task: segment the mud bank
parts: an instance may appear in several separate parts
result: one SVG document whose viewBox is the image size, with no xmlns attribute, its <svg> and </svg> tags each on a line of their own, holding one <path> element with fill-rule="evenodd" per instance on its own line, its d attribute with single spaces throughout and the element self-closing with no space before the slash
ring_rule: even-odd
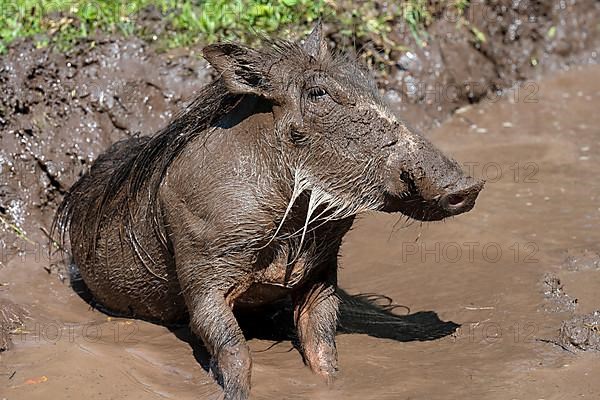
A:
<svg viewBox="0 0 600 400">
<path fill-rule="evenodd" d="M 143 42 L 133 39 L 123 40 L 99 39 L 83 43 L 67 55 L 47 50 L 35 50 L 29 41 L 11 49 L 9 55 L 3 58 L 0 70 L 0 83 L 3 89 L 0 101 L 0 123 L 2 131 L 0 138 L 0 214 L 4 218 L 3 230 L 21 230 L 32 240 L 40 239 L 39 226 L 46 227 L 62 195 L 86 166 L 103 150 L 115 141 L 126 136 L 152 133 L 167 123 L 173 113 L 209 80 L 205 62 L 194 52 L 158 54 L 148 49 Z M 10 252 L 10 240 L 3 235 L 1 244 L 6 254 Z"/>
<path fill-rule="evenodd" d="M 600 61 L 600 30 L 597 22 L 600 18 L 600 3 L 591 0 L 554 2 L 496 0 L 486 1 L 477 0 L 470 3 L 461 16 L 449 3 L 436 3 L 433 21 L 421 38 L 425 45 L 420 47 L 408 26 L 400 21 L 390 35 L 393 42 L 405 44 L 406 48 L 401 51 L 392 51 L 390 58 L 396 66 L 381 78 L 382 85 L 388 89 L 387 96 L 411 123 L 424 130 L 437 125 L 462 106 L 483 101 L 496 101 L 500 94 L 514 90 L 528 81 L 535 80 L 548 72 L 566 69 L 573 65 L 596 64 Z M 522 93 L 528 92 L 526 85 Z"/>
</svg>

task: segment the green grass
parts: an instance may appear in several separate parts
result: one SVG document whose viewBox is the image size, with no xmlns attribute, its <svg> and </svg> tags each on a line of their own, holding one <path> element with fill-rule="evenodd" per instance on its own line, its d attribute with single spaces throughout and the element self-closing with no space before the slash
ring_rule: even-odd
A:
<svg viewBox="0 0 600 400">
<path fill-rule="evenodd" d="M 10 42 L 20 37 L 35 37 L 37 45 L 44 46 L 51 42 L 66 46 L 78 38 L 85 37 L 97 29 L 131 33 L 135 27 L 131 17 L 150 1 L 139 0 L 128 3 L 122 3 L 118 1 L 97 1 L 99 2 L 64 0 L 0 0 L 0 9 L 2 13 L 0 21 L 0 51 L 4 51 Z"/>
<path fill-rule="evenodd" d="M 390 39 L 391 30 L 400 22 L 405 23 L 419 45 L 425 45 L 427 37 L 425 28 L 432 20 L 431 3 L 427 0 L 384 1 L 336 0 L 136 0 L 0 0 L 0 53 L 5 52 L 12 41 L 24 37 L 32 37 L 37 46 L 53 46 L 61 50 L 69 49 L 79 40 L 90 36 L 96 31 L 126 35 L 135 35 L 157 43 L 160 48 L 186 47 L 198 42 L 205 43 L 221 40 L 239 40 L 243 42 L 251 42 L 257 37 L 257 33 L 270 34 L 276 32 L 280 35 L 295 38 L 306 33 L 317 18 L 321 17 L 326 21 L 334 22 L 342 39 L 365 49 L 367 59 L 383 68 L 391 62 L 389 56 L 392 51 L 405 49 L 402 44 Z M 166 27 L 158 32 L 153 24 L 144 26 L 138 17 L 141 12 L 151 7 L 159 12 Z M 453 7 L 462 15 L 470 0 L 446 0 L 440 4 Z"/>
<path fill-rule="evenodd" d="M 303 26 L 317 19 L 325 8 L 325 3 L 305 0 L 253 1 L 243 0 L 236 0 L 232 1 L 208 1 L 199 6 L 191 2 L 184 2 L 180 8 L 174 9 L 169 5 L 162 10 L 170 13 L 170 19 L 173 29 L 169 33 L 166 40 L 169 47 L 177 47 L 192 44 L 200 40 L 206 42 L 221 40 L 239 40 L 247 42 L 255 38 L 257 33 L 269 34 L 288 28 L 293 24 Z"/>
<path fill-rule="evenodd" d="M 0 215 L 0 221 L 4 226 L 4 228 L 9 230 L 13 232 L 16 236 L 32 244 L 34 243 L 31 239 L 27 237 L 25 233 L 21 228 L 5 219 Z"/>
<path fill-rule="evenodd" d="M 417 40 L 422 42 L 424 29 L 431 19 L 427 0 L 407 0 L 403 2 L 389 2 L 384 10 L 380 5 L 386 2 L 365 1 L 301 0 L 277 0 L 273 1 L 257 0 L 195 0 L 98 0 L 94 1 L 70 0 L 0 0 L 0 52 L 5 52 L 9 44 L 17 38 L 32 37 L 38 46 L 54 45 L 63 50 L 69 48 L 79 39 L 90 36 L 94 31 L 142 36 L 147 39 L 156 41 L 168 48 L 188 46 L 200 41 L 207 42 L 232 39 L 248 41 L 255 37 L 257 33 L 270 34 L 275 32 L 295 36 L 305 33 L 312 22 L 321 16 L 340 25 L 340 32 L 356 40 L 374 40 L 379 47 L 392 46 L 388 35 L 394 23 L 400 18 L 404 19 Z M 148 7 L 156 7 L 166 24 L 166 29 L 158 35 L 138 23 L 138 13 Z M 461 0 L 457 6 L 464 8 L 468 0 Z"/>
<path fill-rule="evenodd" d="M 168 47 L 188 46 L 200 40 L 206 42 L 218 39 L 237 39 L 244 40 L 258 32 L 269 33 L 277 31 L 291 23 L 301 21 L 305 23 L 315 20 L 325 9 L 325 3 L 305 0 L 280 0 L 276 1 L 246 0 L 225 1 L 221 0 L 196 1 L 186 0 L 99 0 L 95 1 L 67 0 L 0 0 L 0 51 L 5 51 L 8 45 L 14 40 L 21 37 L 33 37 L 39 46 L 54 44 L 66 49 L 78 39 L 87 37 L 96 30 L 127 35 L 136 34 L 153 38 L 154 35 L 138 23 L 137 17 L 140 11 L 147 7 L 155 7 L 163 16 L 167 23 L 167 29 L 155 40 L 161 40 Z"/>
</svg>

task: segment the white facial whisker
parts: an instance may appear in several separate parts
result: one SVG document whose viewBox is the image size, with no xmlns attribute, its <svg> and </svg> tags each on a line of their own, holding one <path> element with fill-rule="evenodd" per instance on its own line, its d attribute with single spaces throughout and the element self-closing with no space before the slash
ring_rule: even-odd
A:
<svg viewBox="0 0 600 400">
<path fill-rule="evenodd" d="M 329 222 L 344 219 L 365 211 L 376 209 L 378 204 L 375 196 L 367 196 L 364 201 L 359 202 L 355 199 L 347 199 L 340 195 L 335 195 L 329 190 L 324 189 L 319 183 L 312 183 L 317 180 L 313 178 L 301 168 L 297 168 L 294 174 L 294 186 L 292 190 L 292 195 L 288 203 L 282 219 L 267 244 L 261 247 L 261 249 L 266 247 L 276 239 L 289 240 L 294 238 L 300 236 L 298 245 L 294 245 L 294 256 L 292 260 L 288 262 L 288 265 L 294 264 L 301 254 L 302 247 L 308 234 L 314 231 Z M 309 192 L 309 197 L 305 220 L 302 228 L 290 233 L 279 235 L 286 220 L 290 215 L 294 204 L 303 192 Z M 348 181 L 345 185 L 352 185 L 353 181 Z"/>
</svg>

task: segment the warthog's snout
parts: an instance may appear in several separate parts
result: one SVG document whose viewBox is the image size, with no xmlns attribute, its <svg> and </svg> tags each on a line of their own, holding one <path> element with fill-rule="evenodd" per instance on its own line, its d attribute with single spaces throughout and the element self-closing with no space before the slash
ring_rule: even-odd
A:
<svg viewBox="0 0 600 400">
<path fill-rule="evenodd" d="M 484 185 L 484 181 L 477 181 L 470 177 L 464 177 L 459 184 L 454 184 L 447 188 L 438 189 L 438 194 L 429 197 L 426 193 L 432 189 L 428 183 L 426 186 L 427 190 L 423 190 L 413 181 L 408 181 L 408 190 L 403 194 L 390 196 L 383 211 L 392 212 L 400 212 L 412 218 L 423 221 L 435 221 L 467 212 L 471 210 L 474 206 L 477 198 Z M 419 182 L 423 183 L 424 179 Z"/>
<path fill-rule="evenodd" d="M 390 148 L 390 152 L 387 163 L 387 175 L 386 184 L 388 196 L 384 210 L 389 212 L 398 211 L 412 218 L 424 221 L 433 221 L 467 212 L 474 207 L 476 199 L 485 182 L 476 180 L 465 174 L 459 164 L 454 160 L 446 156 L 424 137 L 420 134 L 401 124 L 393 127 L 400 131 L 398 142 Z"/>
<path fill-rule="evenodd" d="M 470 211 L 475 204 L 475 201 L 479 193 L 483 187 L 484 183 L 480 181 L 475 181 L 469 178 L 464 184 L 454 187 L 452 191 L 440 196 L 438 201 L 439 207 L 449 215 L 455 215 Z"/>
</svg>

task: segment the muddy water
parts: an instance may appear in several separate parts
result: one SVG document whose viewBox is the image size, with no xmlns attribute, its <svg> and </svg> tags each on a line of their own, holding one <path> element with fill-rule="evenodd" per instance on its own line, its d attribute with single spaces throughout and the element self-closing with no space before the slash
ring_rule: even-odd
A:
<svg viewBox="0 0 600 400">
<path fill-rule="evenodd" d="M 338 335 L 340 375 L 330 389 L 310 373 L 289 341 L 277 342 L 253 339 L 253 399 L 542 399 L 596 398 L 600 392 L 600 359 L 597 353 L 570 353 L 544 340 L 555 340 L 562 320 L 600 308 L 600 271 L 596 268 L 566 268 L 566 251 L 600 250 L 600 182 L 598 178 L 600 141 L 600 67 L 586 67 L 539 80 L 535 96 L 526 97 L 519 87 L 509 92 L 506 98 L 465 109 L 430 134 L 432 140 L 488 182 L 473 212 L 441 223 L 410 224 L 393 215 L 375 214 L 363 216 L 346 239 L 342 252 L 340 285 L 351 293 L 376 293 L 385 295 L 410 308 L 410 312 L 433 311 L 443 320 L 462 324 L 456 333 L 438 340 L 402 342 L 363 335 Z M 186 328 L 171 329 L 141 321 L 113 318 L 94 310 L 53 274 L 42 269 L 49 264 L 43 253 L 24 241 L 25 254 L 13 258 L 0 272 L 0 302 L 6 310 L 11 303 L 24 306 L 23 325 L 12 332 L 13 349 L 0 354 L 0 398 L 15 399 L 83 398 L 158 399 L 220 398 L 219 389 L 202 365 L 207 356 L 186 341 Z M 550 312 L 544 299 L 543 276 L 549 272 L 559 277 L 568 296 L 579 299 L 574 311 Z"/>
</svg>

